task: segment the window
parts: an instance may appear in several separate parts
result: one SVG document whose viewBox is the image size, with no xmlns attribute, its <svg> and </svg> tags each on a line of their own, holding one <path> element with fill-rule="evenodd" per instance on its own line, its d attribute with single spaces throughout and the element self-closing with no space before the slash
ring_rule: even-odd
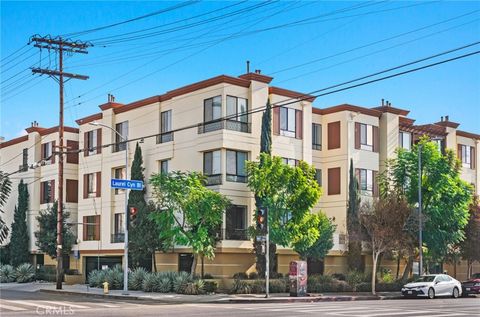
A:
<svg viewBox="0 0 480 317">
<path fill-rule="evenodd" d="M 100 215 L 95 215 L 97 216 L 84 216 L 83 219 L 83 240 L 86 241 L 96 241 L 100 240 Z"/>
<path fill-rule="evenodd" d="M 161 112 L 161 119 L 160 134 L 157 139 L 157 143 L 163 143 L 173 141 L 172 123 L 172 110 L 168 110 L 168 111 Z"/>
<path fill-rule="evenodd" d="M 362 124 L 360 124 L 360 149 L 365 150 L 372 151 L 373 149 L 373 129 L 372 125 Z"/>
<path fill-rule="evenodd" d="M 319 124 L 312 123 L 312 149 L 317 150 L 321 150 L 322 144 L 322 126 Z"/>
<path fill-rule="evenodd" d="M 328 195 L 339 195 L 341 192 L 341 183 L 340 176 L 341 168 L 339 167 L 337 168 L 329 168 L 328 171 Z"/>
<path fill-rule="evenodd" d="M 335 121 L 337 122 L 332 122 L 328 123 L 327 128 L 328 132 L 327 139 L 328 137 L 327 144 L 328 150 L 337 149 L 341 147 L 341 138 L 340 134 L 341 132 L 340 125 L 340 121 Z"/>
<path fill-rule="evenodd" d="M 408 132 L 400 131 L 399 134 L 399 147 L 409 151 L 411 150 L 412 142 L 412 134 Z"/>
<path fill-rule="evenodd" d="M 233 116 L 228 120 L 231 120 L 243 122 L 248 122 L 248 101 L 247 99 L 231 96 L 227 96 L 227 103 L 226 114 L 228 117 Z"/>
<path fill-rule="evenodd" d="M 295 137 L 296 127 L 296 110 L 291 108 L 281 107 L 280 108 L 280 135 L 288 136 L 291 137 Z"/>
<path fill-rule="evenodd" d="M 207 177 L 207 185 L 217 185 L 222 183 L 221 170 L 221 153 L 220 149 L 215 151 L 207 152 L 204 153 L 204 163 L 203 170 L 204 168 L 204 173 Z"/>
<path fill-rule="evenodd" d="M 206 99 L 204 101 L 204 124 L 199 126 L 198 133 L 204 133 L 213 131 L 223 129 L 223 121 L 209 122 L 221 118 L 222 114 L 222 96 L 217 96 L 212 98 Z"/>
<path fill-rule="evenodd" d="M 373 191 L 373 172 L 372 170 L 362 169 L 357 169 L 358 171 L 358 175 L 359 189 L 362 191 Z"/>
<path fill-rule="evenodd" d="M 458 144 L 458 150 L 457 148 L 458 154 L 457 152 L 458 157 L 461 162 L 463 167 L 474 169 L 475 167 L 475 147 L 473 147 L 466 145 Z"/>
<path fill-rule="evenodd" d="M 84 174 L 84 198 L 99 197 L 100 197 L 101 189 L 101 174 L 102 173 L 98 172 L 96 173 Z"/>
<path fill-rule="evenodd" d="M 282 158 L 283 163 L 293 167 L 298 166 L 298 160 L 289 158 Z"/>
<path fill-rule="evenodd" d="M 321 185 L 322 187 L 322 170 L 320 169 L 315 169 L 315 179 L 320 187 Z"/>
<path fill-rule="evenodd" d="M 120 167 L 118 168 L 114 168 L 113 173 L 113 178 L 118 179 L 127 179 L 125 167 Z M 114 192 L 116 196 L 118 194 L 123 194 L 125 193 L 125 189 L 118 189 L 116 188 Z"/>
<path fill-rule="evenodd" d="M 126 150 L 126 142 L 123 141 L 127 139 L 128 139 L 128 121 L 126 121 L 116 124 L 115 128 L 116 130 L 122 137 L 121 137 L 116 133 L 114 133 L 115 137 L 115 152 Z"/>
<path fill-rule="evenodd" d="M 55 144 L 55 140 L 51 142 L 43 143 L 41 146 L 41 159 L 46 161 L 49 162 L 54 163 L 55 161 L 55 159 L 53 155 L 53 148 Z"/>
<path fill-rule="evenodd" d="M 66 202 L 74 203 L 78 203 L 78 181 L 76 180 L 66 179 Z"/>
<path fill-rule="evenodd" d="M 248 158 L 248 153 L 239 151 L 227 150 L 226 155 L 227 155 L 226 160 L 226 180 L 233 182 L 246 182 L 247 179 L 246 174 L 246 162 Z"/>
<path fill-rule="evenodd" d="M 247 206 L 231 205 L 226 212 L 226 223 L 225 240 L 248 240 L 247 229 Z"/>
<path fill-rule="evenodd" d="M 170 159 L 166 159 L 168 160 L 164 160 L 160 161 L 160 173 L 163 174 L 168 174 L 169 172 Z"/>
<path fill-rule="evenodd" d="M 84 136 L 85 148 L 85 153 L 84 151 L 85 156 L 88 156 L 97 154 L 101 153 L 101 129 L 97 129 L 91 131 L 85 132 Z"/>
<path fill-rule="evenodd" d="M 41 204 L 52 203 L 54 202 L 54 193 L 55 183 L 54 179 L 49 181 L 45 181 L 40 183 L 41 189 L 40 187 L 41 192 L 40 193 L 41 197 L 40 198 Z"/>
</svg>

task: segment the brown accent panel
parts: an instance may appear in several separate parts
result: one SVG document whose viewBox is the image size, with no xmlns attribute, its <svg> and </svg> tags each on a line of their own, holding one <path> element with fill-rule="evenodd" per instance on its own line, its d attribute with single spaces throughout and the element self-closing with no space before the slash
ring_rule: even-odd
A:
<svg viewBox="0 0 480 317">
<path fill-rule="evenodd" d="M 316 114 L 321 114 L 321 115 L 334 113 L 344 111 L 349 111 L 358 112 L 367 115 L 374 116 L 380 118 L 382 114 L 382 112 L 374 109 L 366 108 L 348 104 L 341 104 L 343 105 L 339 105 L 323 109 L 316 108 L 312 108 L 312 112 Z"/>
<path fill-rule="evenodd" d="M 379 186 L 377 178 L 378 177 L 378 173 L 377 171 L 373 171 L 373 195 L 374 197 L 378 197 L 379 195 Z"/>
<path fill-rule="evenodd" d="M 41 182 L 40 185 L 40 202 L 41 204 L 45 203 L 44 190 L 45 192 L 45 182 Z"/>
<path fill-rule="evenodd" d="M 84 157 L 85 157 L 89 156 L 88 143 L 88 132 L 85 132 L 84 135 Z"/>
<path fill-rule="evenodd" d="M 45 157 L 45 150 L 44 143 L 42 143 L 41 146 L 41 159 L 43 160 Z"/>
<path fill-rule="evenodd" d="M 281 88 L 272 86 L 270 86 L 269 89 L 269 94 L 279 95 L 281 96 L 288 97 L 294 99 L 305 100 L 311 102 L 313 102 L 316 98 L 316 96 L 314 96 L 302 93 Z"/>
<path fill-rule="evenodd" d="M 476 163 L 475 161 L 476 147 L 470 147 L 471 154 L 470 156 L 471 160 L 471 164 L 470 165 L 471 169 L 475 169 L 475 163 Z"/>
<path fill-rule="evenodd" d="M 334 149 L 341 148 L 340 121 L 335 121 L 337 122 L 332 122 L 328 123 L 328 141 L 328 146 L 327 146 L 329 150 Z"/>
<path fill-rule="evenodd" d="M 462 150 L 462 146 L 461 144 L 457 144 L 457 157 L 461 162 L 462 160 L 462 153 L 461 148 Z"/>
<path fill-rule="evenodd" d="M 87 241 L 87 216 L 83 216 L 83 241 Z M 83 254 L 83 251 L 82 252 Z"/>
<path fill-rule="evenodd" d="M 339 167 L 337 168 L 329 168 L 328 171 L 328 195 L 337 195 L 341 193 L 341 183 L 340 176 L 341 168 Z"/>
<path fill-rule="evenodd" d="M 60 152 L 60 148 L 58 151 L 55 147 L 56 145 L 56 141 L 52 141 L 51 148 L 52 146 L 52 154 L 51 163 L 54 164 L 56 160 L 56 153 L 54 152 Z"/>
<path fill-rule="evenodd" d="M 69 151 L 69 153 L 67 155 L 67 163 L 76 164 L 80 163 L 79 162 L 79 154 L 72 151 L 77 151 L 79 148 L 79 142 L 77 141 L 71 140 L 67 140 L 67 151 Z"/>
<path fill-rule="evenodd" d="M 95 223 L 94 236 L 94 240 L 100 240 L 100 215 L 96 215 L 95 218 Z"/>
<path fill-rule="evenodd" d="M 84 199 L 88 198 L 88 174 L 84 174 L 83 177 L 83 197 Z"/>
<path fill-rule="evenodd" d="M 377 126 L 373 126 L 372 131 L 373 129 L 373 152 L 379 152 L 379 130 Z"/>
<path fill-rule="evenodd" d="M 274 108 L 273 109 L 273 132 L 275 135 L 279 135 L 280 133 L 280 107 L 276 107 Z"/>
<path fill-rule="evenodd" d="M 96 175 L 96 197 L 101 197 L 101 172 L 97 172 Z"/>
<path fill-rule="evenodd" d="M 76 122 L 78 125 L 82 125 L 87 123 L 102 119 L 103 118 L 103 114 L 101 113 L 97 113 L 80 119 L 77 119 Z"/>
<path fill-rule="evenodd" d="M 78 203 L 78 180 L 74 180 L 68 179 L 66 181 L 66 202 L 77 203 Z"/>
<path fill-rule="evenodd" d="M 296 129 L 295 134 L 295 138 L 300 139 L 302 139 L 303 131 L 303 113 L 301 110 L 297 110 L 295 111 Z"/>
<path fill-rule="evenodd" d="M 102 129 L 100 128 L 98 129 L 97 130 L 97 143 L 96 147 L 97 145 L 96 153 L 99 154 L 102 152 Z"/>
<path fill-rule="evenodd" d="M 464 131 L 458 130 L 457 129 L 456 134 L 457 136 L 461 136 L 474 139 L 480 140 L 480 135 Z"/>
<path fill-rule="evenodd" d="M 360 143 L 361 139 L 361 124 L 359 122 L 355 122 L 355 149 L 360 149 L 361 147 Z"/>
<path fill-rule="evenodd" d="M 4 142 L 0 144 L 0 149 L 3 148 L 20 143 L 28 140 L 28 135 L 24 135 L 26 136 L 23 136 Z"/>
<path fill-rule="evenodd" d="M 50 182 L 51 186 L 51 202 L 52 204 L 55 200 L 55 180 L 51 180 Z"/>
</svg>

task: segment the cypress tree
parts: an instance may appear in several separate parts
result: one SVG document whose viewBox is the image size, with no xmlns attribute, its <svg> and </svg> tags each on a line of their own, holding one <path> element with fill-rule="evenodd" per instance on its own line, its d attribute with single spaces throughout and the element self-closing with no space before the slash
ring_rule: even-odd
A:
<svg viewBox="0 0 480 317">
<path fill-rule="evenodd" d="M 14 210 L 14 221 L 12 225 L 12 230 L 10 244 L 10 261 L 13 266 L 17 266 L 23 263 L 29 262 L 29 236 L 26 218 L 29 202 L 29 195 L 27 185 L 21 180 L 18 186 L 18 202 Z"/>
<path fill-rule="evenodd" d="M 348 244 L 348 252 L 347 259 L 348 269 L 363 272 L 364 270 L 364 263 L 361 252 L 362 251 L 361 238 L 360 240 L 361 231 L 358 213 L 360 202 L 360 198 L 358 192 L 358 182 L 355 176 L 353 164 L 352 158 L 350 162 L 349 181 L 349 197 L 347 211 L 347 222 Z"/>
</svg>

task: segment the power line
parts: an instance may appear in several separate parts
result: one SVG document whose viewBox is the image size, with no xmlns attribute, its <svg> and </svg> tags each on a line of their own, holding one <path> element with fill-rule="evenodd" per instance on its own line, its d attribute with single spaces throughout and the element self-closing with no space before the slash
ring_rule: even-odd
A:
<svg viewBox="0 0 480 317">
<path fill-rule="evenodd" d="M 129 23 L 150 17 L 164 13 L 172 11 L 185 7 L 195 4 L 199 2 L 199 0 L 188 1 L 184 2 L 153 12 L 137 17 L 105 26 L 95 28 L 82 31 L 74 32 L 62 35 L 62 37 L 70 37 L 82 35 L 102 30 Z"/>
</svg>

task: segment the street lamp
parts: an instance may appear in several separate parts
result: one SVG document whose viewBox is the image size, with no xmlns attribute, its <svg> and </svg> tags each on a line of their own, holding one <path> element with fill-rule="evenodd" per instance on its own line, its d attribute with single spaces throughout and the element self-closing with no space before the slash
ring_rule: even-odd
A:
<svg viewBox="0 0 480 317">
<path fill-rule="evenodd" d="M 422 181 L 422 173 L 421 166 L 422 168 L 421 155 L 423 146 L 420 142 L 418 145 L 418 201 L 419 223 L 419 276 L 421 276 L 423 272 L 423 237 L 422 226 L 423 228 L 422 219 L 422 187 L 421 189 Z M 440 141 L 444 139 L 437 137 L 435 138 L 431 138 L 430 141 Z"/>
<path fill-rule="evenodd" d="M 125 189 L 125 208 L 124 231 L 124 281 L 123 294 L 128 296 L 128 219 L 129 215 L 128 210 L 128 189 Z M 93 121 L 88 124 L 96 126 L 101 126 L 109 129 L 118 135 L 123 142 L 125 142 L 126 147 L 125 150 L 125 176 L 128 180 L 128 156 L 129 154 L 128 141 L 127 137 L 122 136 L 118 131 L 109 126 L 99 122 Z"/>
</svg>

